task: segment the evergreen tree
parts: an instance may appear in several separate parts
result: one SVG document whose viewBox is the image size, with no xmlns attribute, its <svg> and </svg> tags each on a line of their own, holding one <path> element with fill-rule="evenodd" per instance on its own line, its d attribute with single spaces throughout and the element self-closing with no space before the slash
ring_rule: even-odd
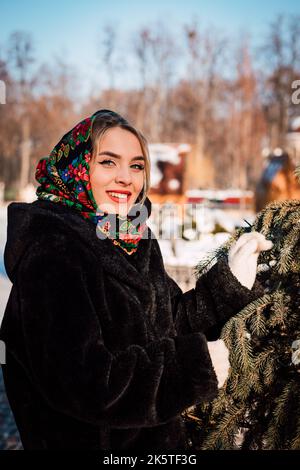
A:
<svg viewBox="0 0 300 470">
<path fill-rule="evenodd" d="M 208 269 L 218 258 L 226 256 L 231 245 L 245 231 L 259 231 L 274 243 L 271 251 L 264 251 L 259 254 L 257 279 L 264 288 L 264 295 L 248 305 L 234 317 L 227 322 L 222 331 L 221 337 L 229 349 L 231 367 L 228 379 L 220 391 L 219 395 L 211 404 L 191 407 L 183 413 L 190 435 L 190 445 L 194 449 L 300 449 L 300 271 L 300 200 L 292 200 L 272 203 L 259 213 L 253 225 L 246 229 L 239 229 L 231 239 L 211 256 L 196 267 L 198 276 Z"/>
</svg>

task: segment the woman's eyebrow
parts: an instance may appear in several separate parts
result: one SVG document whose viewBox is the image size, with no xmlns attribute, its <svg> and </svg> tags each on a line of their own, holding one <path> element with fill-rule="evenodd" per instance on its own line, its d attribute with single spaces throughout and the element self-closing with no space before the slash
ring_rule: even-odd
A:
<svg viewBox="0 0 300 470">
<path fill-rule="evenodd" d="M 99 155 L 97 156 L 104 155 L 110 156 L 115 158 L 119 159 L 123 158 L 121 156 L 113 152 L 109 151 L 103 151 L 97 154 Z M 136 160 L 145 160 L 144 156 L 136 156 L 131 159 L 131 161 Z"/>
</svg>

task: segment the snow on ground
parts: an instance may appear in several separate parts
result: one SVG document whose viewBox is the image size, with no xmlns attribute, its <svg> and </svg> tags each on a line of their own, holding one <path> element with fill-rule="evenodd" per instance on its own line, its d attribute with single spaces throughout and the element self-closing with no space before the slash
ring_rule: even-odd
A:
<svg viewBox="0 0 300 470">
<path fill-rule="evenodd" d="M 175 255 L 173 254 L 170 240 L 159 240 L 159 244 L 161 249 L 165 265 L 176 266 L 188 266 L 193 267 L 204 257 L 210 252 L 214 250 L 227 240 L 230 234 L 226 233 L 219 233 L 214 235 L 210 234 L 203 234 L 200 240 L 190 241 L 179 239 L 174 241 Z"/>
</svg>

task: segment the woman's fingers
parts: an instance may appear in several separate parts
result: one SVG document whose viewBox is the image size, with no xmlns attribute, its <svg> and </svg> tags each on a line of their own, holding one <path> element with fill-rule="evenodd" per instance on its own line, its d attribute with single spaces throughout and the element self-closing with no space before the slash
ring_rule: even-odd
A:
<svg viewBox="0 0 300 470">
<path fill-rule="evenodd" d="M 240 236 L 238 240 L 234 243 L 230 249 L 231 256 L 235 256 L 233 255 L 245 244 L 250 240 L 254 238 L 256 232 L 252 232 L 250 233 L 246 233 Z"/>
<path fill-rule="evenodd" d="M 230 249 L 230 255 L 231 257 L 238 253 L 240 253 L 243 248 L 251 242 L 250 248 L 246 250 L 247 253 L 251 253 L 254 246 L 253 240 L 257 241 L 256 242 L 256 247 L 253 253 L 256 251 L 258 252 L 271 249 L 273 247 L 273 243 L 269 240 L 266 239 L 264 235 L 258 232 L 254 231 L 249 233 L 243 234 Z"/>
<path fill-rule="evenodd" d="M 248 242 L 245 243 L 236 251 L 235 256 L 245 258 L 249 257 L 250 255 L 257 254 L 258 256 L 259 250 L 258 252 L 259 242 L 257 238 L 258 237 L 253 237 L 250 239 L 246 241 Z"/>
<path fill-rule="evenodd" d="M 260 238 L 258 247 L 259 251 L 261 251 L 270 250 L 273 246 L 273 245 L 272 241 L 268 240 L 264 237 L 261 240 Z M 260 233 L 259 235 L 261 235 Z"/>
<path fill-rule="evenodd" d="M 268 250 L 272 248 L 273 247 L 273 243 L 269 240 L 266 239 L 264 235 L 258 232 L 252 232 L 258 241 L 258 246 L 257 248 L 258 252 Z"/>
<path fill-rule="evenodd" d="M 228 260 L 229 266 L 234 276 L 238 279 L 240 283 L 249 289 L 251 289 L 255 281 L 257 269 L 257 262 L 260 251 L 272 249 L 273 244 L 271 241 L 267 240 L 263 234 L 256 232 L 250 232 L 252 233 L 243 234 L 230 249 L 228 255 Z"/>
</svg>

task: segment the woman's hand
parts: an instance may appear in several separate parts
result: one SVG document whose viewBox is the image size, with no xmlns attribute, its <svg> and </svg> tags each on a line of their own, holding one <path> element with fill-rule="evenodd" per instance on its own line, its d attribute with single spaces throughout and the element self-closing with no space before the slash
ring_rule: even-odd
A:
<svg viewBox="0 0 300 470">
<path fill-rule="evenodd" d="M 216 341 L 210 341 L 207 343 L 209 352 L 214 369 L 217 377 L 218 383 L 218 388 L 221 388 L 225 382 L 228 376 L 230 366 L 229 359 L 229 352 L 223 340 L 218 340 Z"/>
<path fill-rule="evenodd" d="M 231 271 L 241 284 L 251 290 L 252 287 L 255 281 L 257 269 L 257 262 L 258 256 L 261 251 L 272 249 L 273 243 L 265 238 L 265 236 L 258 232 L 245 233 L 233 244 L 228 253 L 228 263 Z"/>
</svg>

